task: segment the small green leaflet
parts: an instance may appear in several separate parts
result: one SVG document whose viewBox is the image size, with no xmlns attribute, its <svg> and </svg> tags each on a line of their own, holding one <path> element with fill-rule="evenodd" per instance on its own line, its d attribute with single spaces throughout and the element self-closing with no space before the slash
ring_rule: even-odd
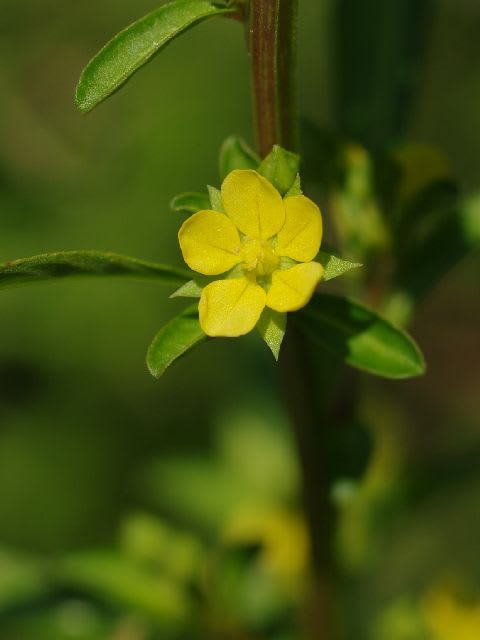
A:
<svg viewBox="0 0 480 640">
<path fill-rule="evenodd" d="M 170 203 L 170 207 L 174 212 L 191 213 L 195 213 L 201 210 L 207 210 L 211 208 L 209 196 L 205 193 L 188 192 L 175 196 Z"/>
<path fill-rule="evenodd" d="M 209 0 L 176 0 L 162 6 L 124 29 L 102 48 L 100 52 L 91 60 L 82 72 L 76 92 L 76 105 L 84 113 L 88 112 L 117 90 L 137 71 L 159 51 L 177 36 L 183 33 L 195 24 L 213 16 L 219 16 L 234 12 L 234 8 L 217 6 Z"/>
<path fill-rule="evenodd" d="M 191 279 L 192 273 L 186 270 L 117 254 L 115 253 L 86 250 L 84 251 L 68 251 L 44 254 L 4 263 L 0 268 L 0 288 L 23 284 L 29 284 L 38 282 L 75 276 L 91 276 L 128 277 L 154 279 L 163 284 L 170 285 L 180 285 Z"/>
<path fill-rule="evenodd" d="M 351 270 L 362 266 L 362 264 L 350 262 L 342 259 L 335 255 L 325 251 L 320 251 L 316 258 L 316 261 L 323 265 L 325 270 L 322 279 L 323 281 L 327 281 L 342 275 Z"/>
<path fill-rule="evenodd" d="M 227 138 L 222 145 L 219 158 L 219 173 L 222 180 L 233 170 L 238 169 L 257 169 L 260 163 L 260 159 L 257 155 L 247 144 L 241 137 L 233 135 Z"/>
<path fill-rule="evenodd" d="M 375 312 L 354 301 L 344 297 L 323 294 L 314 296 L 309 304 L 293 316 L 308 336 L 330 353 L 340 358 L 346 363 L 363 371 L 386 378 L 399 379 L 422 375 L 425 371 L 424 359 L 416 344 L 408 334 L 393 325 Z"/>
<path fill-rule="evenodd" d="M 147 353 L 147 365 L 150 372 L 154 377 L 159 378 L 174 361 L 194 346 L 205 340 L 207 337 L 201 329 L 198 317 L 198 310 L 197 305 L 193 305 L 185 310 L 160 329 L 150 346 Z"/>
<path fill-rule="evenodd" d="M 261 336 L 272 352 L 272 353 L 277 361 L 278 359 L 282 342 L 285 334 L 287 321 L 287 314 L 274 311 L 266 307 L 263 312 L 257 324 L 257 328 Z"/>
</svg>

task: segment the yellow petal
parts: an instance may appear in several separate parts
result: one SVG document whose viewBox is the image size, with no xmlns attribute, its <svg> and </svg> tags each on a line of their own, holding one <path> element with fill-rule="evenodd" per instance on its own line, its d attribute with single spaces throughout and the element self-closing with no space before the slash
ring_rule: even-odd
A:
<svg viewBox="0 0 480 640">
<path fill-rule="evenodd" d="M 178 237 L 184 260 L 190 268 L 204 275 L 217 275 L 225 272 L 240 262 L 240 238 L 237 230 L 231 220 L 224 214 L 208 210 L 196 212 L 185 221 L 179 231 Z"/>
<path fill-rule="evenodd" d="M 204 332 L 210 336 L 236 337 L 247 333 L 254 328 L 265 306 L 266 293 L 254 280 L 247 278 L 228 279 L 212 282 L 203 289 L 199 305 L 199 312 L 200 324 Z"/>
<path fill-rule="evenodd" d="M 296 311 L 307 304 L 312 296 L 316 286 L 320 280 L 324 270 L 323 266 L 315 262 L 309 262 L 296 265 L 288 269 L 275 271 L 272 275 L 272 284 L 267 294 L 266 305 L 270 308 L 280 312 Z"/>
<path fill-rule="evenodd" d="M 278 255 L 287 257 L 300 262 L 309 262 L 318 254 L 322 237 L 322 219 L 320 211 L 315 203 L 303 195 L 284 198 L 284 203 L 286 216 L 284 225 L 278 234 L 275 250 Z"/>
<path fill-rule="evenodd" d="M 235 170 L 228 174 L 223 183 L 221 188 L 223 204 L 227 214 L 241 232 L 252 238 L 267 239 L 273 236 L 283 227 L 285 215 L 282 199 L 278 191 L 264 177 L 252 170 Z"/>
</svg>

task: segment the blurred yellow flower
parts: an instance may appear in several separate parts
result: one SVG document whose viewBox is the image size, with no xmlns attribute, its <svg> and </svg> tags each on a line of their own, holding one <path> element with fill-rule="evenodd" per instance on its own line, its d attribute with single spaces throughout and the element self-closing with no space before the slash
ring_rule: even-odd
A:
<svg viewBox="0 0 480 640">
<path fill-rule="evenodd" d="M 261 562 L 265 570 L 273 577 L 284 585 L 290 587 L 294 591 L 299 588 L 307 573 L 309 555 L 310 551 L 307 527 L 304 520 L 299 514 L 280 507 L 262 505 L 252 506 L 237 510 L 225 525 L 224 536 L 225 541 L 232 544 L 253 544 L 258 543 L 262 544 Z"/>
<path fill-rule="evenodd" d="M 199 211 L 186 220 L 179 231 L 179 241 L 184 259 L 189 267 L 201 274 L 211 276 L 224 274 L 224 278 L 212 282 L 203 289 L 199 304 L 199 316 L 202 329 L 209 336 L 236 337 L 247 333 L 255 327 L 265 306 L 277 312 L 295 311 L 307 304 L 323 274 L 323 266 L 313 260 L 319 251 L 322 235 L 322 218 L 317 205 L 301 194 L 283 198 L 269 182 L 254 170 L 234 170 L 223 181 L 221 192 L 225 214 L 211 210 Z"/>
<path fill-rule="evenodd" d="M 477 640 L 480 636 L 480 601 L 468 602 L 462 602 L 456 598 L 451 589 L 438 587 L 429 591 L 423 601 L 423 612 L 427 628 L 433 640 Z"/>
</svg>

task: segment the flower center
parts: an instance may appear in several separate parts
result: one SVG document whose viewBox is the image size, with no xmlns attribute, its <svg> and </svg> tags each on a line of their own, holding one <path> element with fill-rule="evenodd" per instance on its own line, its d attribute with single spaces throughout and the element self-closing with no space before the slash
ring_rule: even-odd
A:
<svg viewBox="0 0 480 640">
<path fill-rule="evenodd" d="M 262 276 L 269 275 L 278 267 L 279 259 L 274 250 L 268 241 L 247 238 L 242 244 L 240 249 L 240 253 L 243 262 L 242 267 L 249 272 L 253 272 L 257 275 Z"/>
</svg>

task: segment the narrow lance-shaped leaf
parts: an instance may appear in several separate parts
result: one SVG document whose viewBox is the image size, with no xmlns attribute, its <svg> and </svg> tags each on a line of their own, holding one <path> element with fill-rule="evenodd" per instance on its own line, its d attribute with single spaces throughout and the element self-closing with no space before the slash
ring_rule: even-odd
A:
<svg viewBox="0 0 480 640">
<path fill-rule="evenodd" d="M 184 32 L 195 24 L 213 16 L 217 16 L 233 12 L 236 9 L 225 6 L 219 6 L 209 0 L 177 0 L 164 5 L 132 24 L 116 35 L 87 65 L 81 75 L 76 93 L 76 103 L 81 112 L 88 112 L 118 89 L 140 68 L 173 39 Z"/>
<path fill-rule="evenodd" d="M 198 317 L 198 305 L 193 305 L 185 310 L 160 329 L 150 346 L 147 353 L 147 365 L 151 374 L 158 379 L 174 361 L 194 346 L 206 339 L 206 335 L 201 329 Z"/>
<path fill-rule="evenodd" d="M 180 285 L 190 280 L 192 274 L 186 270 L 180 269 L 165 265 L 138 259 L 109 252 L 91 251 L 69 251 L 44 254 L 4 263 L 0 268 L 0 288 L 5 287 L 39 282 L 75 276 L 91 276 L 130 277 L 156 280 L 162 284 L 171 285 Z"/>
<path fill-rule="evenodd" d="M 407 378 L 424 374 L 425 364 L 422 355 L 412 338 L 373 311 L 354 301 L 343 297 L 328 295 L 315 295 L 309 305 L 293 316 L 309 337 L 329 352 L 338 357 L 351 366 L 385 378 Z"/>
</svg>

